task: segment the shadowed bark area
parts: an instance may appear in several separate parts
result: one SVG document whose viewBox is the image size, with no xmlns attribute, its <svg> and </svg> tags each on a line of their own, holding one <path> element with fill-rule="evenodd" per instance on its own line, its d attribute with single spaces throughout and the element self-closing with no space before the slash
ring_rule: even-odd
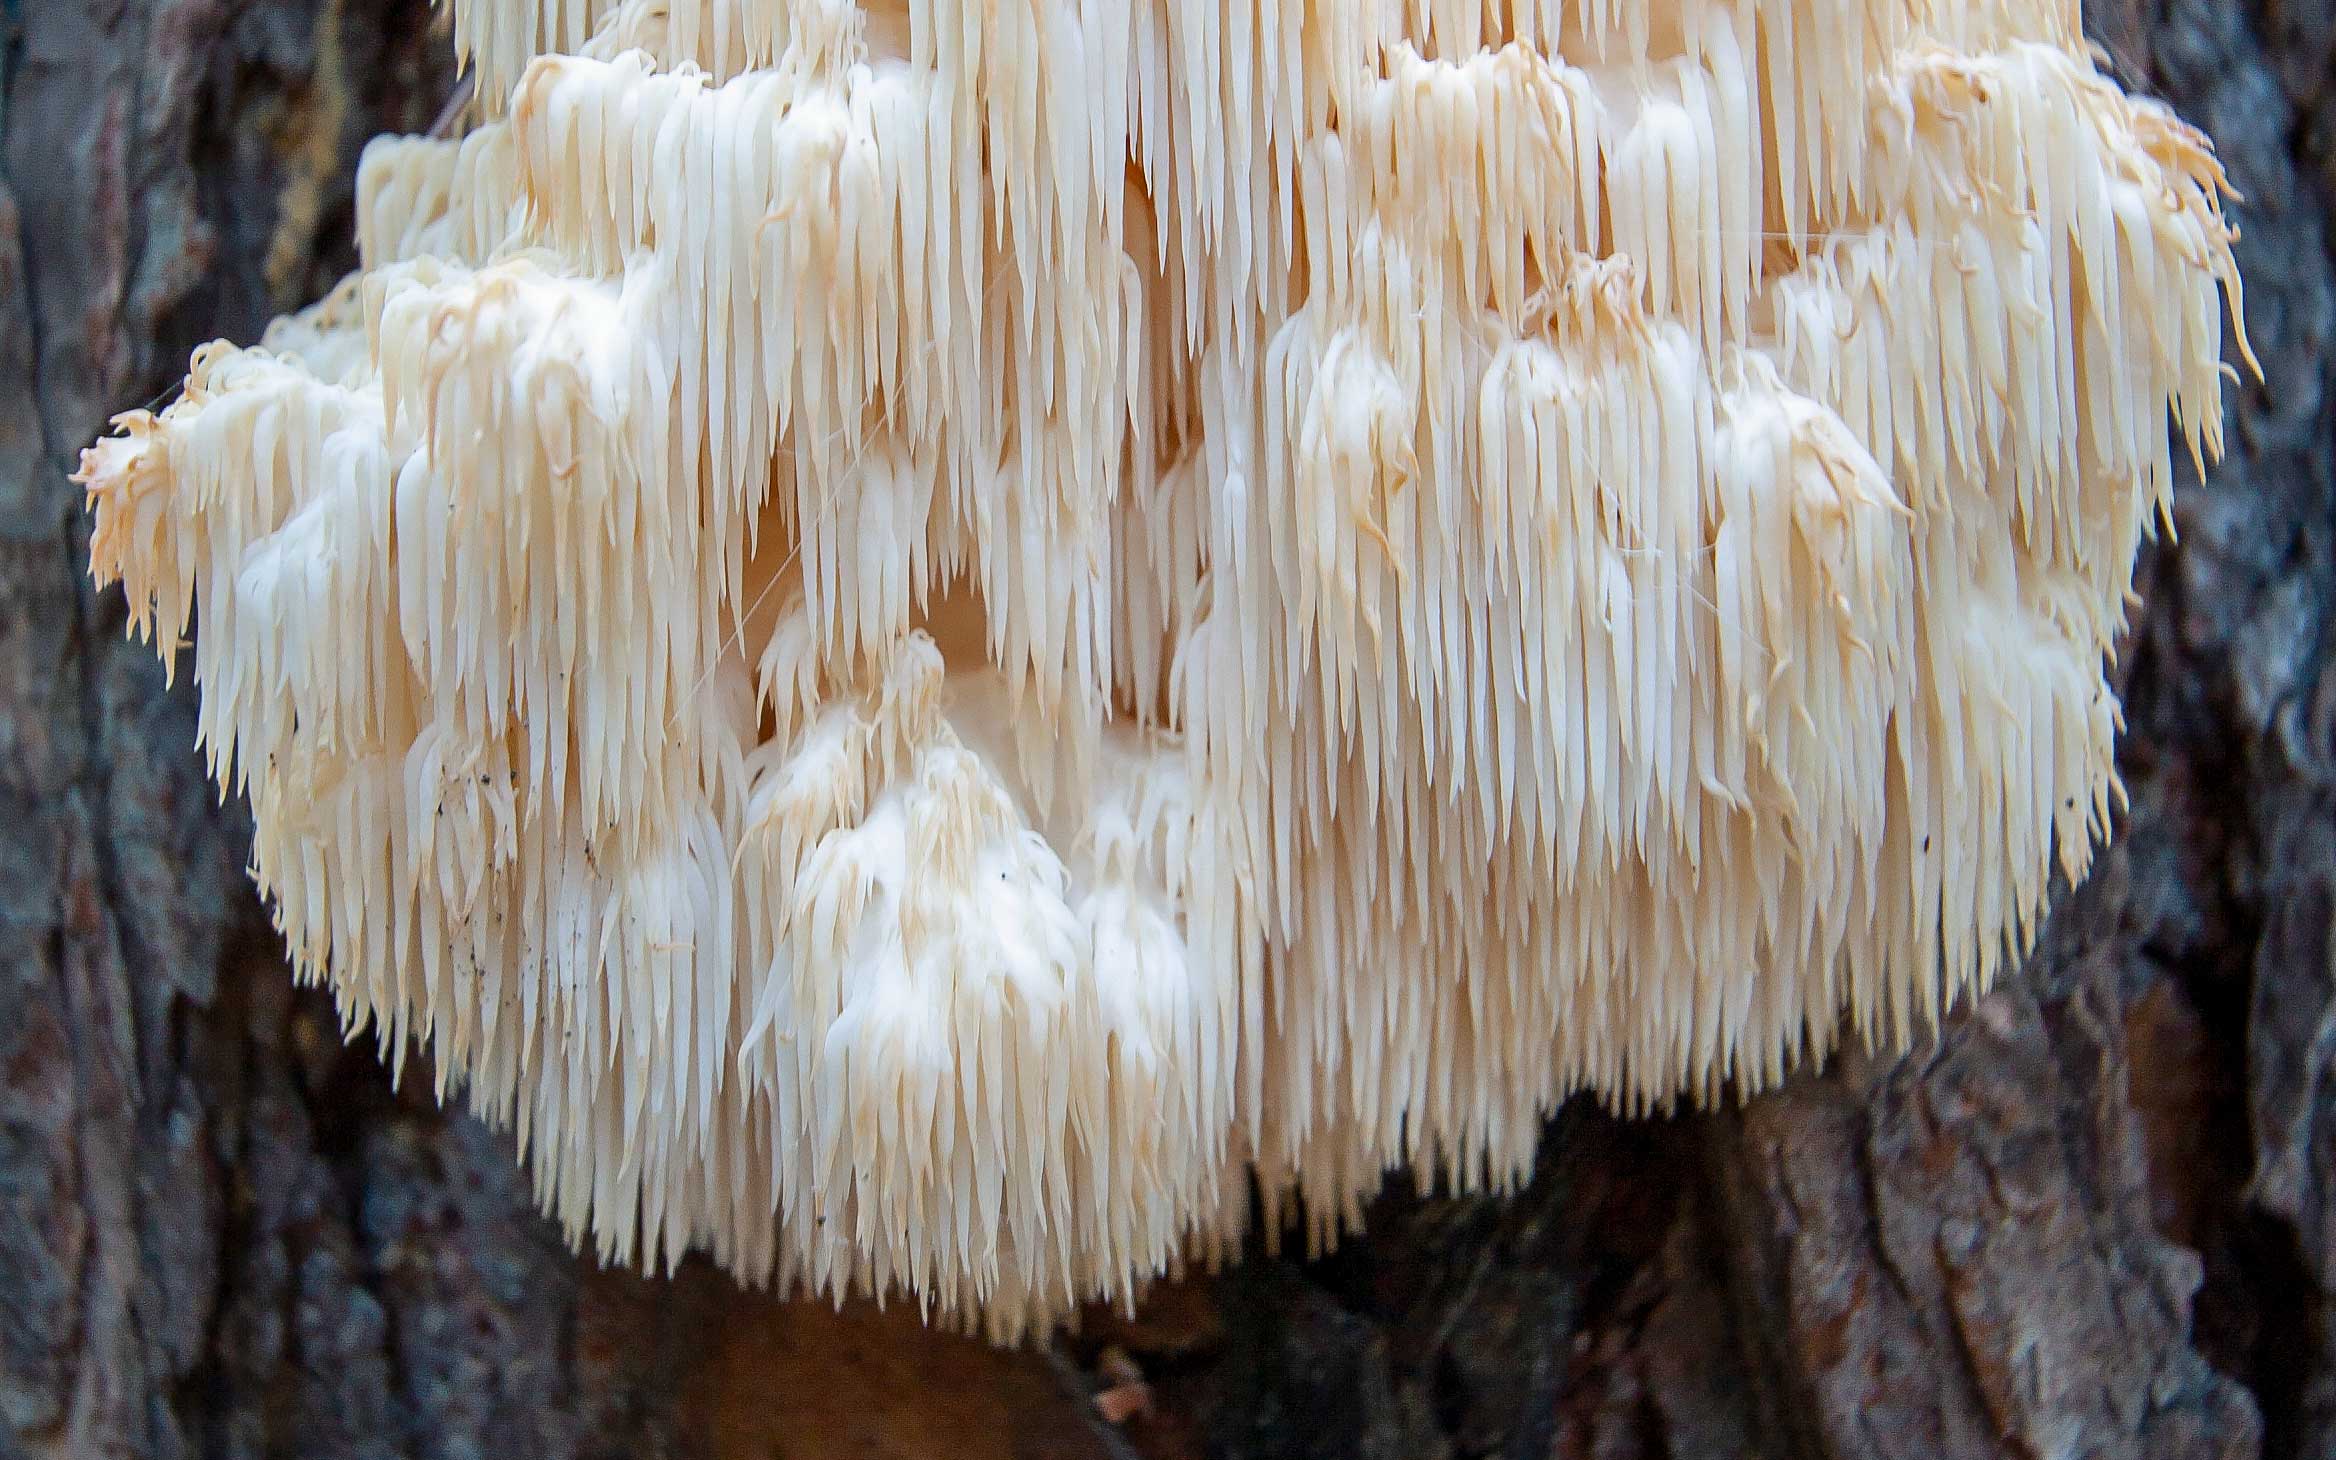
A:
<svg viewBox="0 0 2336 1460">
<path fill-rule="evenodd" d="M 671 1280 L 597 1271 L 534 1215 L 507 1137 L 438 1111 L 421 1068 L 397 1090 L 367 1049 L 341 1047 L 327 1001 L 293 988 L 244 877 L 241 808 L 216 806 L 192 747 L 191 693 L 123 637 L 121 602 L 89 592 L 73 456 L 117 412 L 172 386 L 198 341 L 255 337 L 269 315 L 317 294 L 351 263 L 346 197 L 365 137 L 428 126 L 452 85 L 446 41 L 420 0 L 0 0 L 0 1460 L 30 1457 L 1042 1456 L 2336 1457 L 2336 679 L 2336 452 L 2328 401 L 2336 312 L 2326 204 L 2336 180 L 2336 11 L 2316 0 L 2097 0 L 2091 23 L 2126 83 L 2160 93 L 2214 136 L 2239 188 L 2249 326 L 2269 384 L 2238 387 L 2228 462 L 2178 496 L 2180 542 L 2155 552 L 2123 669 L 2131 814 L 2088 885 L 2063 897 L 2031 965 L 1904 1062 L 1844 1061 L 1741 1108 L 1664 1122 L 1621 1123 L 1579 1104 L 1552 1122 L 1532 1186 L 1507 1200 L 1388 1194 L 1361 1237 L 1319 1262 L 1259 1253 L 1231 1273 L 1163 1287 L 1133 1320 L 1099 1314 L 1044 1352 L 1005 1354 L 921 1331 L 913 1315 L 778 1304 L 695 1263 Z"/>
</svg>

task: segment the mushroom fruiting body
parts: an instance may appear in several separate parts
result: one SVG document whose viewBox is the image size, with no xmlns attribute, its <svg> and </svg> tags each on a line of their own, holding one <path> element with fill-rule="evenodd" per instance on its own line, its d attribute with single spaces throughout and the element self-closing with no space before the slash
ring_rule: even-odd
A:
<svg viewBox="0 0 2336 1460">
<path fill-rule="evenodd" d="M 2098 74 L 2070 2 L 2027 0 L 454 0 L 486 118 L 458 140 L 380 139 L 359 171 L 360 273 L 249 349 L 206 345 L 168 410 L 130 413 L 84 458 L 96 576 L 127 583 L 135 626 L 174 646 L 195 617 L 202 745 L 256 817 L 253 864 L 297 967 L 394 1058 L 418 1040 L 487 1117 L 515 1123 L 545 1207 L 609 1259 L 670 1262 L 697 1246 L 750 1280 L 901 1295 L 1006 1339 L 1236 1240 L 1253 1210 L 1329 1241 L 1394 1163 L 1496 1189 L 1526 1172 L 1542 1115 L 1577 1089 L 1635 1111 L 1767 1085 L 1848 1033 L 1899 1048 L 2030 945 L 2054 872 L 2080 879 L 2112 812 L 2118 706 L 2104 676 L 2142 542 L 2168 507 L 2174 445 L 2219 450 L 2224 310 L 2239 288 L 2205 140 Z"/>
</svg>

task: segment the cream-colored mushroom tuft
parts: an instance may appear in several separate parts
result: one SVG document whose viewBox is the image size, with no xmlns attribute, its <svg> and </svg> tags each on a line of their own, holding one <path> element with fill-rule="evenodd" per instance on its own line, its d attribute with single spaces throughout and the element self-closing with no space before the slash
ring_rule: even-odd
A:
<svg viewBox="0 0 2336 1460">
<path fill-rule="evenodd" d="M 2115 807 L 2118 707 L 2104 674 L 2181 450 L 2220 450 L 2225 312 L 2238 306 L 2221 175 L 2202 137 L 2097 72 L 2069 0 L 1062 0 L 452 0 L 487 119 L 459 139 L 381 139 L 359 171 L 360 274 L 249 349 L 206 345 L 168 410 L 132 413 L 84 458 L 95 568 L 169 654 L 193 628 L 204 750 L 256 817 L 255 868 L 296 963 L 394 1058 L 425 1044 L 447 1089 L 518 1130 L 546 1208 L 612 1261 L 667 1263 L 701 1247 L 750 1280 L 899 1297 L 1006 1339 L 1237 1243 L 1254 1210 L 1330 1241 L 1394 1164 L 1495 1189 L 1524 1178 L 1542 1116 L 1576 1090 L 1640 1111 L 1767 1086 L 1848 1036 L 1899 1049 L 2030 946 L 2055 876 L 2081 879 Z"/>
</svg>

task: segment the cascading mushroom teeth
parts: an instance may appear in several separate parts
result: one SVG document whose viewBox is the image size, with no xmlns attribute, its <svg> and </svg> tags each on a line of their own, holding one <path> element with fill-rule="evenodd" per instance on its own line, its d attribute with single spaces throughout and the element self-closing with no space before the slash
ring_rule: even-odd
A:
<svg viewBox="0 0 2336 1460">
<path fill-rule="evenodd" d="M 2099 73 L 2068 0 L 1444 0 L 1224 5 L 1198 0 L 448 0 L 485 119 L 462 137 L 378 139 L 356 179 L 361 270 L 249 349 L 206 344 L 167 409 L 126 413 L 82 459 L 93 569 L 170 662 L 191 638 L 204 753 L 254 815 L 253 869 L 295 964 L 393 1059 L 418 1041 L 476 1110 L 515 1129 L 542 1203 L 578 1247 L 652 1266 L 701 1248 L 748 1281 L 899 1299 L 1007 1342 L 1239 1245 L 1253 1210 L 1332 1242 L 1392 1165 L 1490 1190 L 1524 1179 L 1543 1116 L 1577 1090 L 1635 1112 L 1764 1088 L 1848 1038 L 1899 1049 L 2033 943 L 2053 877 L 2082 878 L 2116 805 L 2117 702 L 2104 672 L 2183 449 L 2198 463 L 2222 449 L 2225 320 L 2240 300 L 2221 170 L 2203 136 Z"/>
</svg>

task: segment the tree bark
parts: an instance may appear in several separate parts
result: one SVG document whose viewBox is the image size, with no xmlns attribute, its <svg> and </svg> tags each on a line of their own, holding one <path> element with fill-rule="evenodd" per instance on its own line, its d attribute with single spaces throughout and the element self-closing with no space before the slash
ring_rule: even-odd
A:
<svg viewBox="0 0 2336 1460">
<path fill-rule="evenodd" d="M 2213 136 L 2240 189 L 2248 324 L 2268 381 L 2237 385 L 2228 461 L 2178 494 L 2179 543 L 2153 553 L 2123 675 L 2131 814 L 2088 884 L 2062 897 L 2030 965 L 1902 1062 L 1843 1059 L 1741 1109 L 1628 1123 L 1576 1104 L 1552 1121 L 1532 1187 L 1509 1201 L 1388 1194 L 1361 1235 L 1320 1262 L 1257 1252 L 1233 1272 L 1163 1287 L 1132 1321 L 1101 1314 L 1041 1351 L 1007 1354 L 921 1331 L 913 1316 L 780 1303 L 694 1263 L 669 1280 L 596 1270 L 535 1216 L 510 1144 L 341 1044 L 327 1000 L 294 990 L 246 879 L 241 808 L 217 806 L 192 747 L 191 693 L 124 637 L 121 601 L 89 590 L 73 456 L 117 412 L 171 387 L 201 339 L 248 338 L 351 265 L 347 197 L 366 136 L 427 127 L 453 86 L 446 39 L 419 0 L 0 0 L 0 1460 L 22 1457 L 1171 1456 L 2336 1457 L 2336 681 L 2328 650 L 2336 565 L 2336 450 L 2327 395 L 2336 352 L 2336 272 L 2327 237 L 2336 13 L 2316 0 L 2099 0 L 2090 21 L 2126 84 L 2160 93 Z"/>
</svg>

